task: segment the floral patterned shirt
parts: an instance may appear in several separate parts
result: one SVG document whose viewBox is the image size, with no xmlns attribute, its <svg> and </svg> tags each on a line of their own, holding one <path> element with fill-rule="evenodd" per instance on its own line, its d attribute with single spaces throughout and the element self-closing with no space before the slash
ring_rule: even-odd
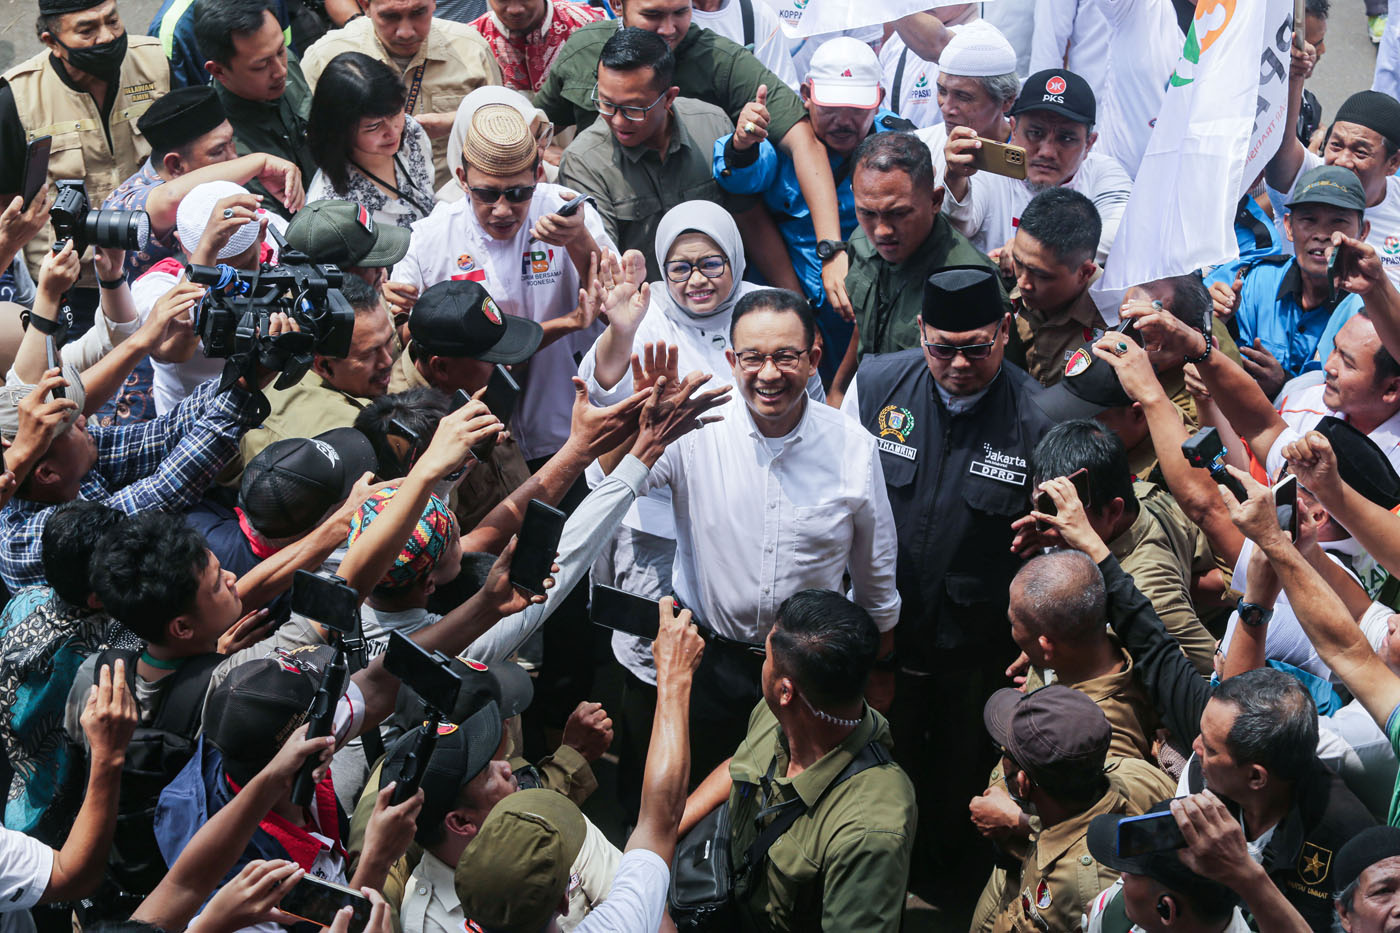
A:
<svg viewBox="0 0 1400 933">
<path fill-rule="evenodd" d="M 546 14 L 538 28 L 524 35 L 510 33 L 501 24 L 493 12 L 489 11 L 471 23 L 487 41 L 501 69 L 504 86 L 532 95 L 540 89 L 559 51 L 572 33 L 581 26 L 605 18 L 604 11 L 574 0 L 546 0 Z"/>
<path fill-rule="evenodd" d="M 308 189 L 306 202 L 327 199 L 347 200 L 361 205 L 368 209 L 377 222 L 408 228 L 431 212 L 435 202 L 434 172 L 431 143 L 425 130 L 410 116 L 406 115 L 402 141 L 395 159 L 395 185 L 404 197 L 395 197 L 382 191 L 370 178 L 352 164 L 348 165 L 348 175 L 346 189 L 338 192 L 323 171 L 317 171 Z"/>
</svg>

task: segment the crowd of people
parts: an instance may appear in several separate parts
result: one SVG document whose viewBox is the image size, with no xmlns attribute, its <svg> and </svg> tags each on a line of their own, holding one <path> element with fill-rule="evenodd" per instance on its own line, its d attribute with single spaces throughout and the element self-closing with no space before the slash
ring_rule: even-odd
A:
<svg viewBox="0 0 1400 933">
<path fill-rule="evenodd" d="M 0 75 L 0 582 L 0 922 L 26 931 L 427 933 L 899 930 L 914 895 L 949 929 L 980 931 L 1393 931 L 1400 920 L 1400 25 L 1367 0 L 1377 83 L 1323 109 L 1308 83 L 1325 47 L 1329 0 L 1307 0 L 1288 24 L 1286 128 L 1239 202 L 1214 205 L 1239 247 L 1213 264 L 1111 290 L 1161 112 L 1222 4 L 1181 0 L 1002 0 L 862 15 L 871 25 L 793 39 L 805 0 L 525 0 L 167 0 L 138 37 L 114 0 L 38 0 L 38 54 Z"/>
</svg>

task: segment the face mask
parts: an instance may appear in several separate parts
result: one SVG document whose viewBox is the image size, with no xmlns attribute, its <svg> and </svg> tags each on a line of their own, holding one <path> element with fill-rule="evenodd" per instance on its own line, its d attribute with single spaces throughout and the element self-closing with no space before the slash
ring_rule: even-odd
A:
<svg viewBox="0 0 1400 933">
<path fill-rule="evenodd" d="M 124 31 L 120 36 L 105 43 L 84 47 L 72 48 L 57 42 L 67 53 L 67 64 L 74 68 L 108 81 L 116 79 L 127 51 L 127 35 Z"/>
</svg>

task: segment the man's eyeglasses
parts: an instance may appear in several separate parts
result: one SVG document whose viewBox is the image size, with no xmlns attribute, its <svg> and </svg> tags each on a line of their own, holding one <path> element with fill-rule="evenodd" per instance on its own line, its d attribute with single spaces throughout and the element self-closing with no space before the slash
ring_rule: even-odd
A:
<svg viewBox="0 0 1400 933">
<path fill-rule="evenodd" d="M 989 356 L 996 345 L 995 341 L 985 343 L 958 345 L 935 343 L 931 343 L 924 341 L 923 345 L 933 357 L 941 361 L 949 361 L 953 359 L 960 353 L 970 360 L 980 360 L 985 359 Z"/>
<path fill-rule="evenodd" d="M 665 97 L 667 92 L 663 91 L 651 104 L 645 107 L 633 106 L 619 106 L 610 102 L 602 100 L 598 95 L 598 90 L 596 82 L 590 97 L 601 115 L 610 117 L 619 113 L 628 121 L 639 122 L 645 120 L 648 112 L 660 103 Z"/>
<path fill-rule="evenodd" d="M 536 185 L 512 186 L 504 189 L 492 187 L 469 187 L 468 190 L 475 200 L 483 204 L 495 204 L 503 195 L 507 202 L 514 204 L 524 203 L 531 200 L 536 190 Z"/>
<path fill-rule="evenodd" d="M 691 277 L 694 270 L 698 268 L 702 275 L 707 278 L 714 279 L 722 276 L 728 264 L 727 258 L 717 255 L 702 258 L 696 263 L 680 260 L 671 261 L 666 263 L 665 267 L 667 278 L 671 281 L 677 283 L 685 282 Z"/>
<path fill-rule="evenodd" d="M 761 370 L 770 358 L 781 372 L 792 372 L 797 370 L 802 356 L 810 352 L 810 348 L 800 350 L 784 349 L 769 353 L 763 353 L 756 351 L 741 351 L 736 353 L 737 362 L 742 370 L 749 373 L 755 373 Z"/>
</svg>

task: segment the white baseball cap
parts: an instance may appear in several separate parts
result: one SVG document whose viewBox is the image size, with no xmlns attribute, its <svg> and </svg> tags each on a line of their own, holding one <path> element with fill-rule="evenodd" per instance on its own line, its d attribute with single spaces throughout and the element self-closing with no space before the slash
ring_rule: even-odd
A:
<svg viewBox="0 0 1400 933">
<path fill-rule="evenodd" d="M 190 191 L 180 202 L 177 208 L 176 231 L 181 244 L 187 254 L 193 253 L 199 244 L 217 202 L 231 196 L 249 193 L 245 188 L 233 182 L 220 180 L 200 184 Z M 260 224 L 255 220 L 237 228 L 227 243 L 219 251 L 218 258 L 222 260 L 237 256 L 248 250 L 256 241 Z"/>
<path fill-rule="evenodd" d="M 975 21 L 951 28 L 953 35 L 941 54 L 939 64 L 941 72 L 953 75 L 971 77 L 991 77 L 1017 72 L 1017 56 L 1013 47 L 997 28 L 984 20 Z"/>
<path fill-rule="evenodd" d="M 820 106 L 872 109 L 879 105 L 882 70 L 875 52 L 867 43 L 852 37 L 840 36 L 829 40 L 820 46 L 812 56 L 807 78 L 810 83 L 810 95 L 813 102 Z"/>
</svg>

